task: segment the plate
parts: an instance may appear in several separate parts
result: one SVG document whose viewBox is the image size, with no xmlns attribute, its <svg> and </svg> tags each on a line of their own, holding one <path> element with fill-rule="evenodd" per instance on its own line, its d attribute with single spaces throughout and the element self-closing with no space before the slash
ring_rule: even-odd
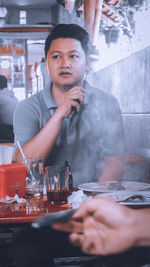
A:
<svg viewBox="0 0 150 267">
<path fill-rule="evenodd" d="M 110 193 L 103 193 L 95 196 L 95 198 L 99 197 L 103 197 L 108 199 L 113 200 L 117 202 L 119 202 L 119 204 L 133 206 L 145 206 L 150 205 L 150 191 L 148 192 L 146 192 L 136 191 L 137 196 L 138 194 L 144 196 L 145 198 L 145 200 L 143 201 L 135 199 L 135 200 L 123 202 L 126 198 L 131 197 L 133 195 L 135 195 L 135 191 L 129 191 L 125 190 L 123 191 L 118 191 Z"/>
<path fill-rule="evenodd" d="M 137 182 L 131 181 L 123 181 L 119 183 L 117 182 L 119 181 L 106 181 L 108 182 L 98 183 L 94 182 L 81 184 L 77 187 L 80 189 L 88 192 L 103 193 L 107 193 L 116 191 L 120 191 L 129 190 L 134 191 L 150 190 L 150 184 L 148 183 Z M 120 189 L 119 189 L 118 185 L 119 185 L 123 186 L 124 190 Z M 109 188 L 113 187 L 112 188 L 112 189 Z"/>
</svg>

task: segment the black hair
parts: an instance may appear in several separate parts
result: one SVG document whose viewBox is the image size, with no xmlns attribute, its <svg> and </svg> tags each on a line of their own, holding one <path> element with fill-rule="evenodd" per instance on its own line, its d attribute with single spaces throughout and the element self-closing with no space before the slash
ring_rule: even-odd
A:
<svg viewBox="0 0 150 267">
<path fill-rule="evenodd" d="M 5 89 L 3 88 L 7 88 L 7 79 L 4 75 L 0 75 L 0 90 Z"/>
<path fill-rule="evenodd" d="M 89 34 L 83 28 L 76 24 L 58 24 L 52 29 L 45 42 L 45 57 L 47 57 L 47 54 L 53 40 L 60 38 L 70 38 L 77 39 L 81 44 L 86 56 L 89 54 L 90 41 L 89 40 Z"/>
</svg>

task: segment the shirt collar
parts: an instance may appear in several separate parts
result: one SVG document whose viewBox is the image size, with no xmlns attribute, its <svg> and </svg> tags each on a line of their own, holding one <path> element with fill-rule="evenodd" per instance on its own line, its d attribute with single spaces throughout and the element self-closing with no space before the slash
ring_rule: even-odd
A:
<svg viewBox="0 0 150 267">
<path fill-rule="evenodd" d="M 46 105 L 47 109 L 56 108 L 58 107 L 54 100 L 53 99 L 51 92 L 52 84 L 53 83 L 49 83 L 43 91 L 43 95 L 44 101 Z"/>
</svg>

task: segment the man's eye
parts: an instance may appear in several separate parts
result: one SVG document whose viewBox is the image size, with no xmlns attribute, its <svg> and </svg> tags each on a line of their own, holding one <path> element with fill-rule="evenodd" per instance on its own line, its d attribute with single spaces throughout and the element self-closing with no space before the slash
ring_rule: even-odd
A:
<svg viewBox="0 0 150 267">
<path fill-rule="evenodd" d="M 78 55 L 73 55 L 75 54 L 71 55 L 71 58 L 76 59 L 80 58 L 79 57 Z"/>
<path fill-rule="evenodd" d="M 51 58 L 56 59 L 60 59 L 60 56 L 59 55 L 55 55 Z"/>
</svg>

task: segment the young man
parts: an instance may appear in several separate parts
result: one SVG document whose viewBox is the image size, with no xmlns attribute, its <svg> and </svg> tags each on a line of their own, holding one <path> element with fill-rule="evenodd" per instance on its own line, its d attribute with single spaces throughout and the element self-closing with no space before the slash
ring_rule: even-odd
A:
<svg viewBox="0 0 150 267">
<path fill-rule="evenodd" d="M 14 125 L 15 141 L 19 141 L 27 158 L 37 157 L 46 159 L 48 165 L 59 165 L 67 159 L 71 166 L 75 186 L 81 183 L 89 182 L 93 180 L 98 181 L 117 179 L 120 174 L 120 164 L 123 153 L 123 127 L 120 109 L 115 98 L 98 89 L 91 86 L 84 80 L 85 76 L 89 69 L 89 37 L 87 32 L 82 28 L 75 24 L 59 24 L 50 33 L 45 43 L 45 62 L 47 67 L 47 71 L 51 79 L 52 83 L 39 93 L 23 101 L 19 104 L 14 117 Z M 17 154 L 17 160 L 22 161 L 21 155 L 18 149 Z"/>
</svg>

